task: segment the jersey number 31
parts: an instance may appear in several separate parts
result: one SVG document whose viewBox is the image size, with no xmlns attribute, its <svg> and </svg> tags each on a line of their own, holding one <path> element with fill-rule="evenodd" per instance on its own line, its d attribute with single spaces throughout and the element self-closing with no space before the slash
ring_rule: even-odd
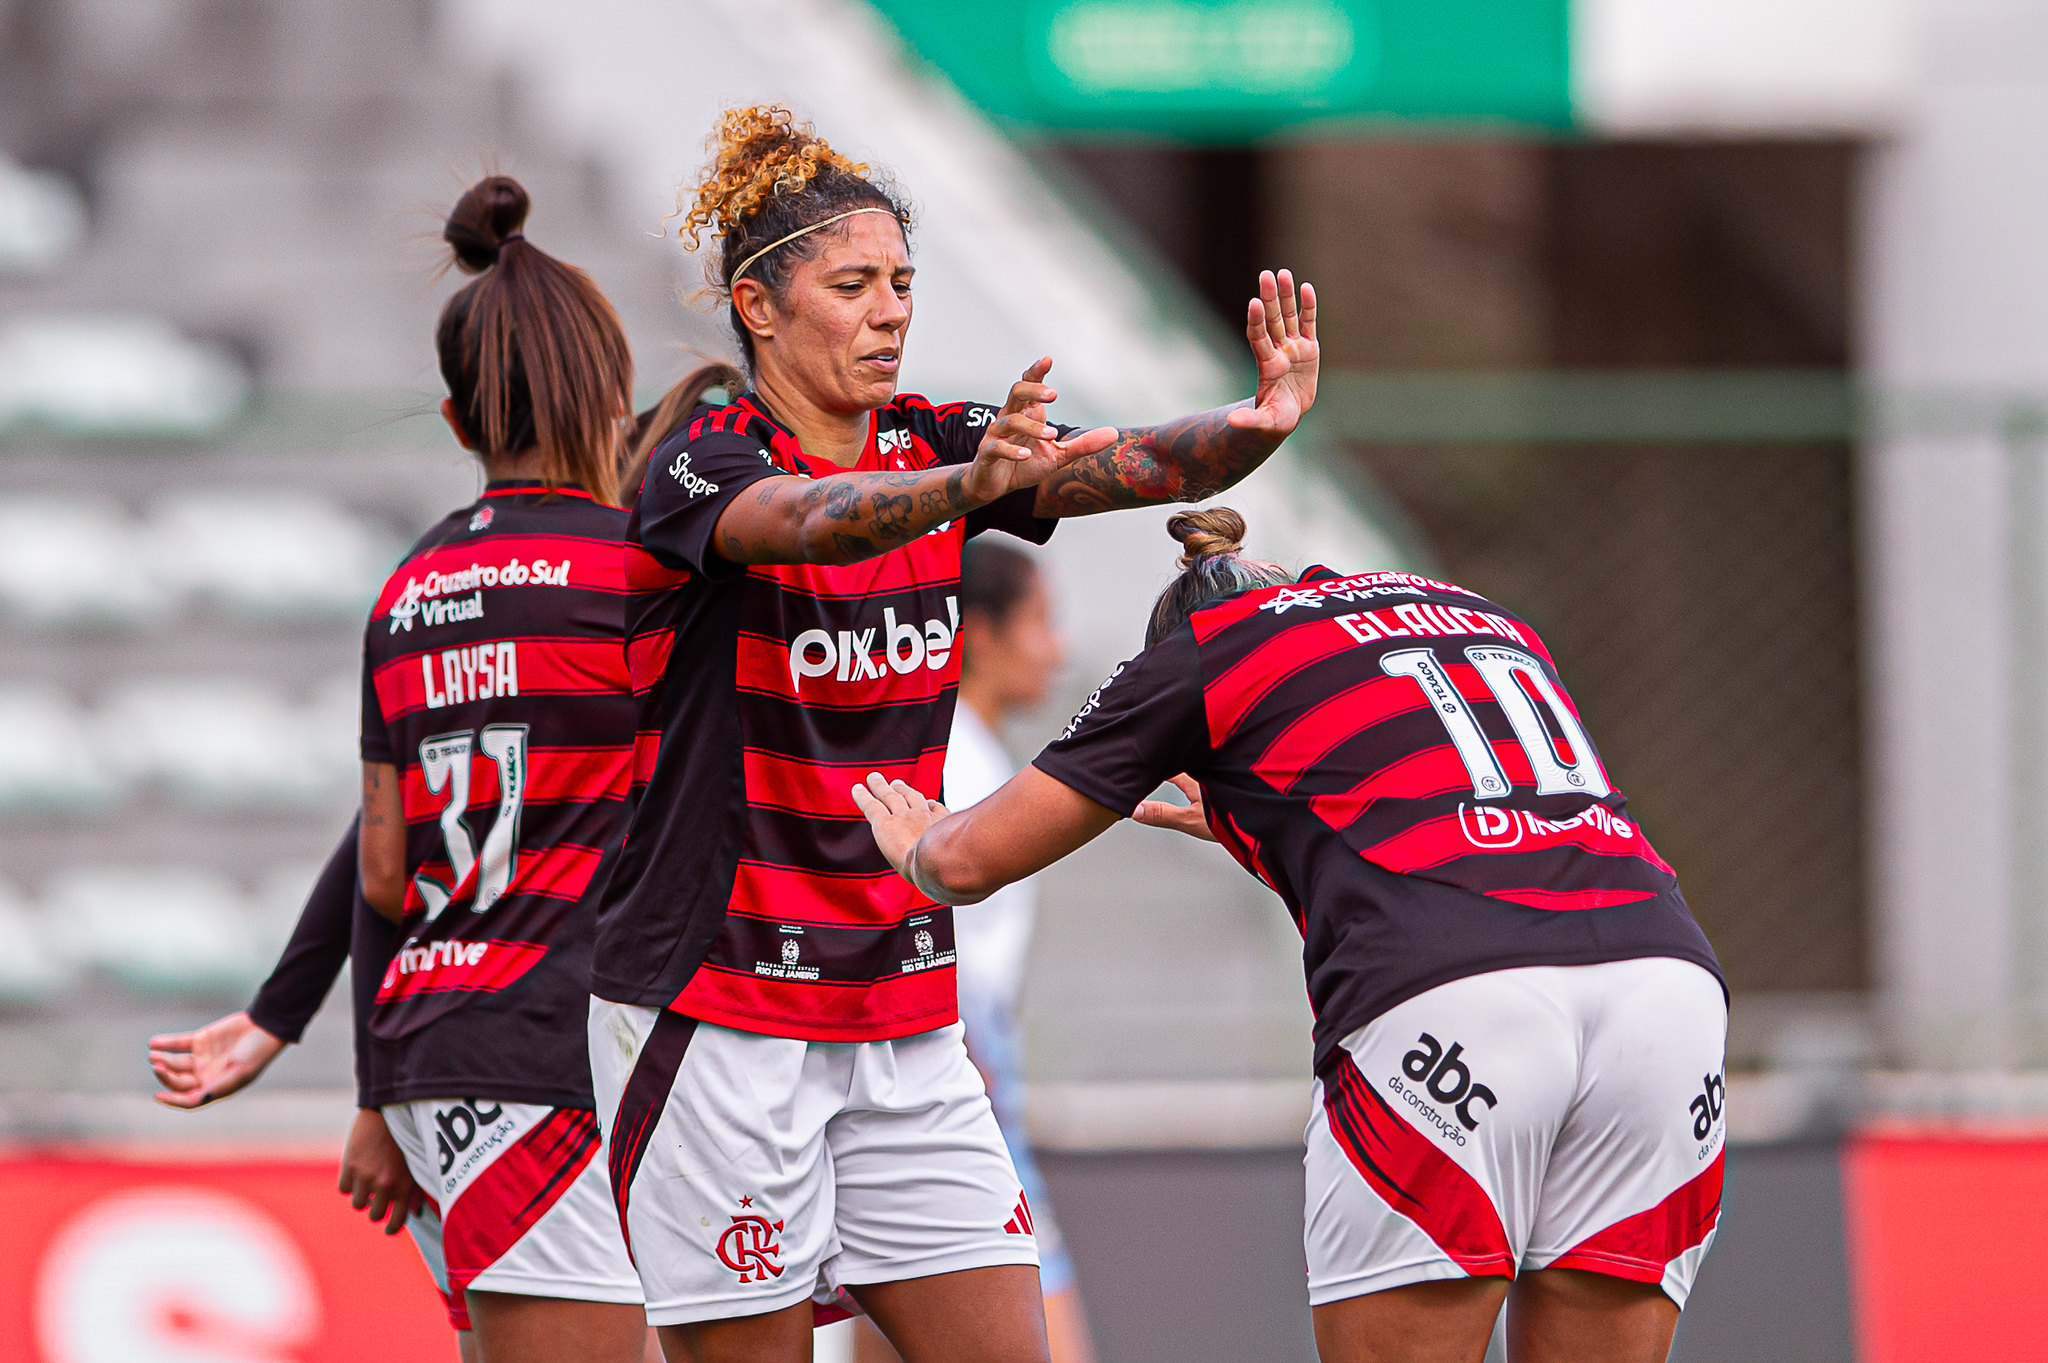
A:
<svg viewBox="0 0 2048 1363">
<path fill-rule="evenodd" d="M 440 735 L 422 741 L 419 752 L 422 775 L 429 793 L 447 796 L 438 819 L 454 884 L 446 886 L 423 873 L 414 878 L 430 922 L 446 908 L 454 892 L 475 870 L 476 886 L 471 911 L 483 913 L 503 895 L 517 869 L 518 822 L 526 785 L 529 726 L 522 724 L 492 724 L 479 730 Z M 466 820 L 470 802 L 472 759 L 479 750 L 496 764 L 499 788 L 498 813 L 479 850 Z"/>
</svg>

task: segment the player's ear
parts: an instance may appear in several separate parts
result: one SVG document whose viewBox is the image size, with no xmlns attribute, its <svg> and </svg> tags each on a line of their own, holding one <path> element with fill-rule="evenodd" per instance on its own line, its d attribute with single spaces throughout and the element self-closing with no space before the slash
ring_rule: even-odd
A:
<svg viewBox="0 0 2048 1363">
<path fill-rule="evenodd" d="M 733 283 L 731 297 L 732 309 L 750 333 L 758 340 L 773 339 L 777 312 L 773 295 L 760 281 L 750 278 L 743 278 Z"/>
</svg>

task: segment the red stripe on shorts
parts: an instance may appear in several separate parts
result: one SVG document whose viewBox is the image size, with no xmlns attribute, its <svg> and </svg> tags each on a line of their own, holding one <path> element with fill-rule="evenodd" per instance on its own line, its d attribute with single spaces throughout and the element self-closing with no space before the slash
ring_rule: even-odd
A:
<svg viewBox="0 0 2048 1363">
<path fill-rule="evenodd" d="M 443 1246 L 450 1291 L 461 1292 L 528 1232 L 574 1183 L 597 1152 L 601 1138 L 594 1114 L 587 1110 L 555 1108 L 476 1177 L 444 1211 Z"/>
<path fill-rule="evenodd" d="M 1577 1269 L 1644 1283 L 1661 1283 L 1670 1262 L 1703 1242 L 1717 1225 L 1722 1196 L 1724 1159 L 1718 1151 L 1709 1166 L 1654 1207 L 1622 1220 L 1586 1238 L 1547 1267 Z"/>
<path fill-rule="evenodd" d="M 1393 1210 L 1409 1219 L 1470 1276 L 1515 1276 L 1515 1258 L 1496 1207 L 1479 1183 L 1421 1132 L 1410 1126 L 1364 1077 L 1343 1053 L 1324 1080 L 1325 1109 L 1334 1138 L 1367 1183 Z"/>
</svg>

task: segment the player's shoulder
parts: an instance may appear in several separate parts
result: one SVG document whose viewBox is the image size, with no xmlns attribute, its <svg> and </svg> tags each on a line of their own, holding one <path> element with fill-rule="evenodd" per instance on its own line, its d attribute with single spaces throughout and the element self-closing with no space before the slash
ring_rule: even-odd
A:
<svg viewBox="0 0 2048 1363">
<path fill-rule="evenodd" d="M 961 426 L 976 430 L 992 423 L 999 409 L 993 405 L 968 401 L 934 402 L 923 394 L 900 393 L 878 410 L 878 419 L 922 434 L 942 428 Z"/>
</svg>

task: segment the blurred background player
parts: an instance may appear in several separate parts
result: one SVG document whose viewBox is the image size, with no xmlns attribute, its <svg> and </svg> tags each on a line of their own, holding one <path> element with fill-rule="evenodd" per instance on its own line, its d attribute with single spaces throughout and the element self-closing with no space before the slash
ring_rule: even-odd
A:
<svg viewBox="0 0 2048 1363">
<path fill-rule="evenodd" d="M 1037 913 L 1036 887 L 1027 876 L 954 917 L 959 1005 L 969 1056 L 982 1074 L 1028 1205 L 1040 1255 L 1040 1275 L 1052 1363 L 1087 1363 L 1093 1353 L 1072 1260 L 1055 1219 L 1049 1192 L 1033 1156 L 1026 1126 L 1026 1083 L 1018 1007 Z M 1006 722 L 1043 706 L 1066 658 L 1045 576 L 1028 554 L 1001 541 L 971 541 L 962 556 L 960 645 L 962 671 L 943 775 L 946 803 L 964 809 L 998 789 L 1017 770 L 999 736 Z M 860 1363 L 886 1363 L 896 1357 L 884 1339 L 864 1321 L 857 1341 Z"/>
<path fill-rule="evenodd" d="M 1510 1363 L 1661 1363 L 1719 1218 L 1725 1133 L 1719 1106 L 1727 1016 L 1720 969 L 1664 862 L 1630 821 L 1539 638 L 1527 624 L 1467 590 L 1405 573 L 1293 573 L 1240 555 L 1245 525 L 1233 510 L 1176 514 L 1182 573 L 1159 595 L 1142 652 L 1118 668 L 1029 769 L 962 814 L 876 773 L 852 790 L 892 865 L 936 901 L 968 903 L 1077 849 L 1126 816 L 1219 842 L 1284 900 L 1303 933 L 1316 1043 L 1316 1115 L 1307 1129 L 1305 1237 L 1317 1347 L 1324 1363 L 1479 1363 L 1505 1300 Z M 1170 778 L 1192 799 L 1186 807 L 1144 798 Z"/>
<path fill-rule="evenodd" d="M 449 428 L 484 463 L 484 495 L 429 529 L 393 574 L 370 617 L 364 648 L 360 876 L 362 897 L 406 935 L 371 1009 L 369 1031 L 384 1047 L 393 1073 L 384 1117 L 434 1212 L 409 1223 L 443 1284 L 457 1328 L 473 1322 L 478 1348 L 493 1363 L 566 1357 L 637 1363 L 648 1340 L 638 1290 L 601 1159 L 582 1036 L 592 924 L 582 894 L 618 830 L 634 730 L 623 655 L 621 424 L 630 408 L 632 362 L 616 313 L 589 278 L 524 239 L 528 194 L 507 176 L 475 184 L 451 211 L 443 234 L 462 270 L 477 277 L 448 300 L 437 335 Z"/>
<path fill-rule="evenodd" d="M 683 231 L 717 230 L 712 271 L 754 385 L 731 406 L 704 412 L 656 450 L 630 526 L 633 683 L 653 748 L 634 763 L 641 788 L 602 903 L 590 1020 L 591 1058 L 617 1191 L 655 1325 L 705 1363 L 806 1357 L 814 1292 L 847 1289 L 908 1359 L 1036 1360 L 1047 1356 L 1036 1244 L 1015 1171 L 957 1026 L 951 917 L 892 877 L 843 801 L 843 777 L 881 764 L 938 785 L 956 685 L 959 557 L 967 538 L 993 528 L 1042 543 L 1058 518 L 1208 495 L 1257 469 L 1314 403 L 1317 357 L 1313 290 L 1266 272 L 1245 317 L 1258 378 L 1254 399 L 1153 427 L 1072 432 L 1046 423 L 1048 358 L 1031 365 L 1001 409 L 896 393 L 912 306 L 906 206 L 779 107 L 726 112 Z"/>
</svg>

